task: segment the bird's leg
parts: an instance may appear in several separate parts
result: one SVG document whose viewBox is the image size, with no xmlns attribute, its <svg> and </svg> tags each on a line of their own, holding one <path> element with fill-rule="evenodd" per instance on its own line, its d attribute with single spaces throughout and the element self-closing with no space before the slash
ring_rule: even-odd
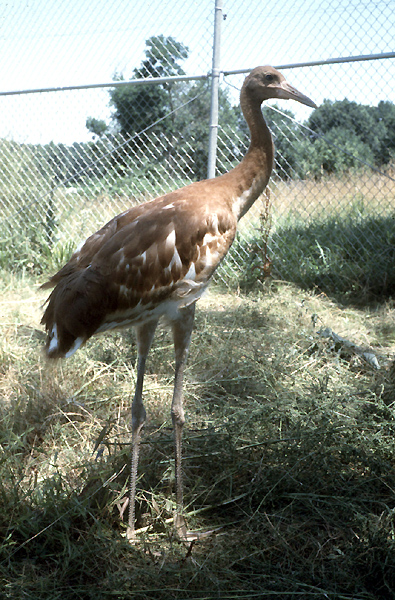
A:
<svg viewBox="0 0 395 600">
<path fill-rule="evenodd" d="M 144 378 L 146 360 L 154 335 L 157 324 L 157 320 L 136 327 L 137 344 L 138 350 L 137 378 L 134 396 L 131 409 L 132 415 L 132 442 L 131 465 L 130 481 L 129 500 L 129 512 L 127 534 L 128 540 L 135 540 L 135 510 L 136 488 L 139 451 L 139 447 L 141 436 L 141 431 L 145 421 L 146 413 L 142 399 L 143 382 Z"/>
<path fill-rule="evenodd" d="M 175 373 L 174 390 L 171 410 L 175 441 L 175 467 L 176 489 L 176 504 L 175 527 L 177 534 L 184 539 L 188 536 L 185 522 L 183 515 L 183 493 L 182 470 L 182 431 L 185 420 L 183 406 L 183 378 L 194 321 L 195 303 L 189 306 L 180 310 L 180 318 L 172 323 L 176 362 L 175 363 Z"/>
</svg>

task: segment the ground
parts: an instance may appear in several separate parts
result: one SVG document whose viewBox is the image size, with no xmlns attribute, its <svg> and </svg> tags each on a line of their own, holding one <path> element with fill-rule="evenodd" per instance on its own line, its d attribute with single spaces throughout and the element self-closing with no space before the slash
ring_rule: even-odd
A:
<svg viewBox="0 0 395 600">
<path fill-rule="evenodd" d="M 215 530 L 210 536 L 187 547 L 174 538 L 171 525 L 174 496 L 170 404 L 174 366 L 170 333 L 160 330 L 150 357 L 144 395 L 148 416 L 141 453 L 138 507 L 140 542 L 131 547 L 125 540 L 125 525 L 120 516 L 126 495 L 130 438 L 130 402 L 135 376 L 136 350 L 132 331 L 98 337 L 67 361 L 48 363 L 42 354 L 43 334 L 39 323 L 44 297 L 30 277 L 3 273 L 0 362 L 0 450 L 1 454 L 0 501 L 0 586 L 6 599 L 175 598 L 293 598 L 386 599 L 395 598 L 395 370 L 392 360 L 395 347 L 394 308 L 391 301 L 363 308 L 344 307 L 325 296 L 273 281 L 245 295 L 214 288 L 199 302 L 185 386 L 186 424 L 184 454 L 187 520 L 191 529 Z"/>
</svg>

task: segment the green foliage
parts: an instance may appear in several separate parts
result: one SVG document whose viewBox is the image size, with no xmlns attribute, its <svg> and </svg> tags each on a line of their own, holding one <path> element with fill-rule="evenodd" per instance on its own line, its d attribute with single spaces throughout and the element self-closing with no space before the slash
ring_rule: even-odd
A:
<svg viewBox="0 0 395 600">
<path fill-rule="evenodd" d="M 185 86 L 179 100 L 180 105 L 185 103 L 195 98 L 189 105 L 178 112 L 175 121 L 175 128 L 178 133 L 178 153 L 185 157 L 185 164 L 195 179 L 206 179 L 207 173 L 209 129 L 210 97 L 210 89 L 206 82 L 198 82 L 190 86 Z M 235 157 L 238 153 L 237 147 L 232 147 L 229 142 L 237 135 L 239 119 L 238 110 L 231 106 L 228 91 L 219 89 L 219 118 L 221 133 L 218 138 L 218 144 L 217 149 L 222 161 L 228 169 L 234 165 Z M 243 156 L 239 155 L 239 160 Z"/>
<path fill-rule="evenodd" d="M 90 182 L 93 175 L 104 174 L 108 165 L 105 155 L 107 148 L 106 142 L 100 140 L 96 143 L 66 145 L 52 143 L 45 145 L 19 144 L 0 139 L 0 169 L 4 175 L 0 182 L 0 206 L 1 210 L 0 229 L 0 266 L 14 270 L 39 274 L 51 267 L 59 268 L 60 262 L 70 255 L 70 250 L 76 241 L 72 239 L 66 242 L 59 241 L 60 217 L 66 218 L 62 193 L 70 183 L 86 181 Z"/>
<path fill-rule="evenodd" d="M 180 88 L 180 84 L 173 83 L 154 85 L 142 85 L 116 87 L 110 92 L 111 104 L 114 108 L 113 118 L 116 122 L 120 132 L 125 138 L 141 132 L 163 118 L 173 109 L 176 93 Z M 134 69 L 133 74 L 135 79 L 181 75 L 185 74 L 178 62 L 188 57 L 188 48 L 171 37 L 160 35 L 149 38 L 146 42 L 145 59 L 140 67 Z M 158 124 L 158 131 L 168 132 L 172 123 L 171 119 Z M 123 80 L 123 75 L 116 75 L 115 80 Z"/>
<path fill-rule="evenodd" d="M 286 281 L 292 282 L 304 289 L 318 290 L 339 301 L 363 304 L 392 297 L 395 293 L 395 273 L 393 267 L 395 260 L 395 219 L 391 216 L 378 216 L 366 214 L 361 204 L 357 203 L 336 215 L 317 219 L 308 223 L 290 214 L 278 222 L 269 239 L 269 257 L 272 264 L 272 274 Z M 263 267 L 268 259 L 262 249 L 264 244 L 261 231 L 256 231 L 254 237 L 238 242 L 237 252 L 244 255 L 243 267 L 235 268 L 239 278 L 238 282 L 242 289 L 251 290 L 259 283 L 264 283 L 268 272 Z"/>
<path fill-rule="evenodd" d="M 45 145 L 38 145 L 36 154 L 37 166 L 42 169 L 43 175 L 49 178 L 53 184 L 74 184 L 87 177 L 104 176 L 112 163 L 111 154 L 112 148 L 111 141 L 103 137 L 95 142 L 86 142 L 88 143 L 75 142 L 70 146 L 66 145 L 62 143 L 56 144 L 52 142 Z"/>
<path fill-rule="evenodd" d="M 345 99 L 341 101 L 325 100 L 322 105 L 313 111 L 306 124 L 315 135 L 311 135 L 309 140 L 303 141 L 297 148 L 303 155 L 302 167 L 299 174 L 303 177 L 322 174 L 339 173 L 360 167 L 362 161 L 372 166 L 381 166 L 388 163 L 394 155 L 395 145 L 394 129 L 395 121 L 395 106 L 390 102 L 380 102 L 377 107 L 367 106 Z"/>
<path fill-rule="evenodd" d="M 135 74 L 136 78 L 156 77 L 160 77 L 178 75 L 184 75 L 185 73 L 178 63 L 180 60 L 184 60 L 188 58 L 189 50 L 185 45 L 177 41 L 172 36 L 157 35 L 159 36 L 153 36 L 146 41 L 146 51 L 145 49 L 146 58 L 142 63 L 141 67 L 135 70 Z"/>
<path fill-rule="evenodd" d="M 377 109 L 345 99 L 341 101 L 336 101 L 324 100 L 321 106 L 314 110 L 306 123 L 313 132 L 325 134 L 334 129 L 336 129 L 354 133 L 363 143 L 368 144 L 376 156 L 380 153 L 380 141 L 383 137 L 385 133 L 385 126 L 384 121 L 378 121 L 376 114 Z"/>
<path fill-rule="evenodd" d="M 390 102 L 380 102 L 377 107 L 367 106 L 345 99 L 341 101 L 324 100 L 321 106 L 313 111 L 306 123 L 311 132 L 307 137 L 293 118 L 293 112 L 264 107 L 263 111 L 274 138 L 276 149 L 276 175 L 282 178 L 319 178 L 325 175 L 335 173 L 339 174 L 360 168 L 362 164 L 379 167 L 390 162 L 395 155 L 395 106 Z M 164 133 L 168 140 L 174 135 L 178 145 L 179 154 L 186 157 L 186 163 L 196 179 L 206 178 L 208 146 L 209 89 L 206 83 L 175 83 L 118 87 L 110 92 L 111 104 L 114 108 L 113 119 L 122 140 L 129 139 L 155 124 L 157 135 Z M 133 68 L 133 78 L 158 77 L 184 74 L 180 63 L 188 57 L 188 48 L 173 38 L 161 35 L 151 37 L 146 41 L 145 58 L 140 67 Z M 218 154 L 221 158 L 221 168 L 231 168 L 241 157 L 239 144 L 229 145 L 229 139 L 248 140 L 247 127 L 239 109 L 231 106 L 227 94 L 220 89 L 219 106 L 219 121 L 223 136 L 219 136 Z M 113 159 L 124 173 L 128 167 L 128 159 L 142 142 L 138 136 L 113 154 Z M 108 129 L 105 123 L 91 117 L 87 121 L 87 128 L 99 137 Z M 173 111 L 195 97 L 197 98 L 183 110 Z M 123 75 L 116 75 L 116 79 L 123 80 Z"/>
<path fill-rule="evenodd" d="M 91 131 L 93 135 L 99 137 L 99 138 L 107 131 L 108 127 L 105 121 L 92 117 L 88 117 L 86 120 L 86 128 L 90 131 Z"/>
<path fill-rule="evenodd" d="M 26 272 L 32 274 L 39 275 L 45 272 L 56 272 L 70 257 L 75 247 L 75 242 L 72 240 L 66 242 L 52 241 L 48 239 L 48 233 L 45 228 L 45 223 L 34 223 L 22 225 L 11 235 L 0 238 L 0 268 L 9 269 L 15 272 Z M 2 228 L 3 236 L 5 230 Z"/>
<path fill-rule="evenodd" d="M 141 136 L 132 137 L 155 125 L 155 133 L 159 136 L 165 133 L 165 140 L 174 138 L 176 149 L 170 145 L 159 161 L 165 159 L 177 168 L 180 155 L 183 160 L 183 167 L 193 178 L 200 179 L 205 178 L 207 174 L 208 142 L 209 132 L 210 91 L 207 82 L 187 83 L 175 82 L 155 85 L 145 84 L 115 87 L 110 93 L 110 103 L 114 110 L 112 117 L 120 137 L 118 141 L 124 142 L 121 149 L 112 151 L 112 161 L 117 164 L 119 172 L 126 173 L 130 165 L 130 158 L 144 146 L 146 142 Z M 189 53 L 188 48 L 173 38 L 160 35 L 149 38 L 146 42 L 145 59 L 140 67 L 133 69 L 133 77 L 137 79 L 181 75 L 185 74 L 179 62 L 186 59 Z M 238 130 L 240 122 L 240 110 L 232 107 L 229 100 L 228 92 L 220 89 L 219 94 L 219 119 L 224 136 L 219 138 L 218 150 L 226 169 L 232 167 L 238 152 L 237 148 L 229 148 L 229 141 Z M 107 126 L 102 122 L 89 116 L 87 126 L 90 131 L 100 137 Z M 124 81 L 124 75 L 119 74 L 114 77 L 119 81 Z M 117 138 L 112 140 L 116 147 Z M 133 138 L 125 144 L 129 138 Z"/>
<path fill-rule="evenodd" d="M 282 179 L 293 178 L 299 173 L 300 155 L 298 147 L 303 137 L 303 133 L 300 126 L 294 119 L 294 114 L 289 110 L 279 109 L 276 104 L 274 107 L 264 107 L 262 112 L 272 134 L 275 148 L 276 175 Z"/>
<path fill-rule="evenodd" d="M 375 161 L 374 153 L 370 146 L 366 143 L 355 133 L 339 126 L 331 128 L 323 137 L 318 137 L 313 141 L 306 139 L 299 142 L 294 150 L 293 154 L 298 157 L 298 165 L 294 168 L 300 176 L 305 179 L 312 176 L 318 178 L 323 175 L 339 174 L 360 169 L 362 165 L 373 165 Z"/>
<path fill-rule="evenodd" d="M 390 217 L 368 217 L 362 220 L 356 219 L 351 213 L 340 218 L 335 216 L 323 221 L 317 221 L 308 225 L 301 222 L 290 223 L 278 228 L 276 232 L 281 242 L 273 254 L 273 260 L 278 271 L 284 279 L 298 283 L 303 288 L 318 289 L 333 297 L 362 304 L 369 301 L 391 297 L 395 294 L 395 276 L 393 268 L 395 257 L 395 220 Z"/>
<path fill-rule="evenodd" d="M 385 131 L 381 141 L 381 153 L 382 163 L 385 164 L 395 158 L 395 103 L 388 101 L 380 101 L 377 107 L 377 117 L 380 123 L 384 124 Z"/>
<path fill-rule="evenodd" d="M 121 87 L 115 88 L 111 93 L 111 103 L 115 108 L 113 117 L 119 127 L 120 134 L 126 138 L 131 136 L 144 130 L 164 117 L 168 111 L 168 95 L 165 89 L 160 85 L 138 85 L 140 86 Z M 167 123 L 158 123 L 159 130 L 166 129 Z"/>
</svg>

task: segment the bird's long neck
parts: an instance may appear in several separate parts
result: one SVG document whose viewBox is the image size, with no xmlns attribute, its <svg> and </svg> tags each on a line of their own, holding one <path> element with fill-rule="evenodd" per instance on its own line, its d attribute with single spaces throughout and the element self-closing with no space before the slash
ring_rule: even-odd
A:
<svg viewBox="0 0 395 600">
<path fill-rule="evenodd" d="M 249 127 L 251 139 L 249 148 L 241 163 L 228 173 L 234 186 L 233 209 L 234 214 L 240 219 L 245 214 L 267 186 L 273 166 L 274 150 L 271 134 L 266 124 L 262 114 L 260 102 L 255 101 L 249 97 L 247 91 L 243 88 L 241 92 L 240 102 L 243 114 Z"/>
</svg>

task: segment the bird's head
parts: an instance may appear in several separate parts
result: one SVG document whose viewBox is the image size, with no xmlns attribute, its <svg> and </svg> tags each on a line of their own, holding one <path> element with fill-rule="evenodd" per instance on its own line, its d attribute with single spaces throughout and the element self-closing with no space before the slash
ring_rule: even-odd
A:
<svg viewBox="0 0 395 600">
<path fill-rule="evenodd" d="M 261 103 L 265 100 L 272 98 L 285 99 L 291 99 L 299 102 L 313 108 L 317 108 L 317 105 L 308 97 L 300 92 L 289 84 L 281 73 L 271 66 L 260 66 L 252 70 L 245 80 L 243 86 L 250 97 L 255 100 Z"/>
</svg>

